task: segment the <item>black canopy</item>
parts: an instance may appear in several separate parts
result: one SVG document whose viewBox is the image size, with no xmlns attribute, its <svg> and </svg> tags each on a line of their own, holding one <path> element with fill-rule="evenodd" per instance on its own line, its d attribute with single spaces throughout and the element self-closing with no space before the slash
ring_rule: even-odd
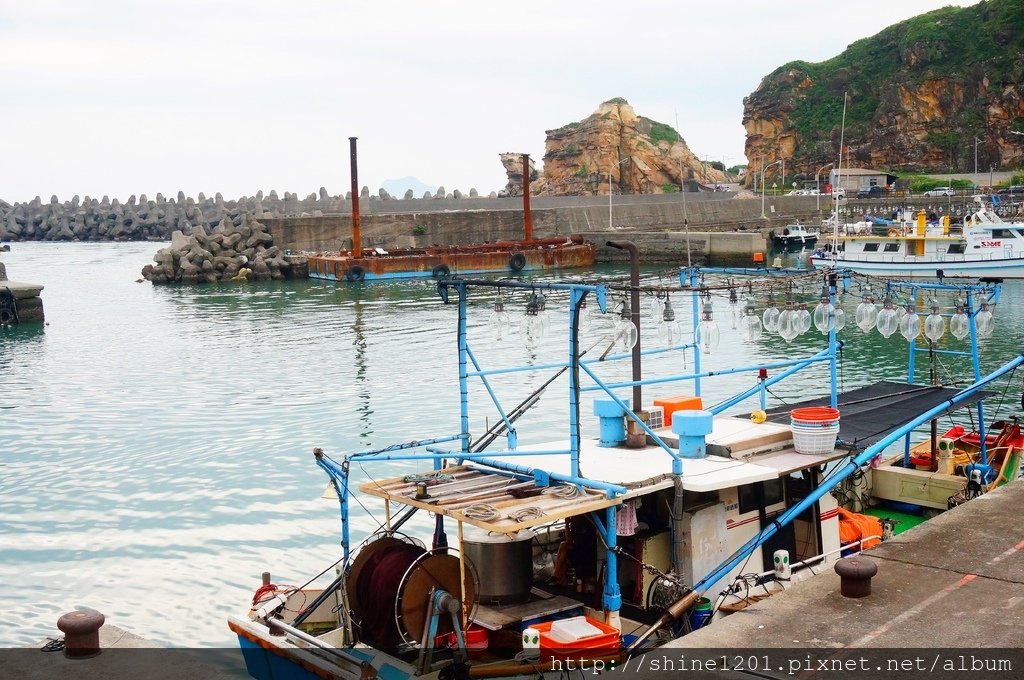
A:
<svg viewBox="0 0 1024 680">
<path fill-rule="evenodd" d="M 838 408 L 840 412 L 840 437 L 844 442 L 863 448 L 880 440 L 892 431 L 947 400 L 959 392 L 956 388 L 917 385 L 891 381 L 881 381 L 874 384 L 838 394 Z M 780 407 L 768 411 L 768 421 L 789 424 L 790 409 L 811 406 L 829 406 L 831 399 L 827 396 Z M 992 394 L 981 389 L 952 409 L 961 408 Z"/>
</svg>

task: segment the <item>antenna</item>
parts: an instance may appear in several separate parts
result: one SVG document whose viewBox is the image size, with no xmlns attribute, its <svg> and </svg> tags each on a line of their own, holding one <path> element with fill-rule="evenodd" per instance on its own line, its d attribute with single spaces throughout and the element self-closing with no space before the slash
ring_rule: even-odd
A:
<svg viewBox="0 0 1024 680">
<path fill-rule="evenodd" d="M 841 171 L 844 141 L 845 127 L 845 120 L 847 104 L 847 97 L 848 93 L 844 91 L 844 100 L 841 127 L 840 145 L 839 154 L 839 160 L 836 166 L 836 186 L 833 187 L 834 210 L 833 223 L 833 233 L 832 250 L 833 268 L 835 267 L 838 256 L 839 197 L 836 193 L 837 186 L 841 186 Z"/>
<path fill-rule="evenodd" d="M 687 260 L 687 269 L 692 269 L 690 240 L 688 228 L 688 221 L 686 195 L 686 183 L 684 173 L 683 157 L 680 154 L 680 186 L 682 194 L 682 199 L 684 219 L 684 229 L 686 238 Z M 675 127 L 677 134 L 679 129 L 678 120 L 678 111 L 674 109 L 675 119 Z"/>
</svg>

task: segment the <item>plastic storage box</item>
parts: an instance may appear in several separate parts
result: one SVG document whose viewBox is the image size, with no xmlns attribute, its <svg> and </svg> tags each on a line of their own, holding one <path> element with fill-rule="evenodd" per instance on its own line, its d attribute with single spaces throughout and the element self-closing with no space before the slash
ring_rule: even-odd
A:
<svg viewBox="0 0 1024 680">
<path fill-rule="evenodd" d="M 554 659 L 578 659 L 605 656 L 617 652 L 621 646 L 619 629 L 586 616 L 581 616 L 553 621 L 533 625 L 540 633 L 541 660 L 546 661 Z"/>
</svg>

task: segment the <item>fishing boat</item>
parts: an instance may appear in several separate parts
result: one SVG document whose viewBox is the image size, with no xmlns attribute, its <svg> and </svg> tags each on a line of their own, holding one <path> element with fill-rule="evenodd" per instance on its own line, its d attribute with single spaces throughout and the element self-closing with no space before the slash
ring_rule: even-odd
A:
<svg viewBox="0 0 1024 680">
<path fill-rule="evenodd" d="M 751 570 L 760 584 L 791 582 L 794 564 L 824 566 L 881 538 L 861 532 L 855 540 L 842 541 L 842 516 L 850 515 L 829 493 L 892 444 L 937 416 L 984 397 L 983 388 L 1024 362 L 1022 355 L 962 390 L 930 385 L 909 392 L 906 383 L 879 384 L 870 401 L 860 394 L 850 400 L 837 392 L 839 275 L 827 273 L 821 311 L 814 309 L 826 347 L 809 356 L 713 371 L 702 370 L 702 355 L 715 350 L 719 336 L 711 300 L 735 288 L 707 286 L 698 270 L 684 270 L 678 287 L 644 289 L 663 303 L 659 346 L 641 349 L 639 276 L 634 249 L 629 285 L 445 278 L 437 282 L 440 300 L 452 305 L 458 352 L 459 403 L 452 406 L 450 430 L 417 436 L 380 449 L 333 454 L 314 448 L 314 462 L 326 473 L 341 508 L 342 556 L 324 571 L 338 574 L 328 585 L 277 586 L 268 572 L 255 590 L 249 612 L 228 618 L 253 677 L 415 678 L 554 676 L 582 663 L 601 669 L 703 625 L 748 600 Z M 512 294 L 525 298 L 527 336 L 540 308 L 564 308 L 567 357 L 553 364 L 487 367 L 472 348 L 470 315 L 498 292 L 490 321 L 499 327 Z M 564 437 L 520 443 L 520 420 L 557 376 L 567 379 Z M 770 388 L 801 370 L 825 365 L 831 384 L 823 406 L 796 404 L 770 415 L 767 402 Z M 546 369 L 555 373 L 511 408 L 499 399 L 496 384 L 503 376 Z M 585 349 L 579 329 L 588 308 L 620 312 L 607 334 Z M 715 376 L 747 373 L 752 386 L 712 405 L 704 389 Z M 375 532 L 353 532 L 351 508 L 373 501 L 383 506 L 384 520 Z M 686 356 L 683 372 L 644 377 L 640 358 Z M 691 297 L 693 341 L 684 338 L 671 306 L 670 294 Z M 432 534 L 418 537 L 402 530 L 418 510 L 434 516 Z M 745 338 L 760 335 L 761 318 L 748 298 L 741 326 Z M 485 412 L 470 408 L 470 383 L 478 381 L 492 404 Z M 786 330 L 802 324 L 788 306 L 769 327 Z M 609 379 L 607 367 L 629 361 L 631 379 Z M 423 469 L 396 476 L 394 461 L 420 462 Z M 494 423 L 475 439 L 469 430 L 482 422 Z M 725 413 L 747 403 L 743 416 Z M 585 412 L 584 395 L 595 396 Z"/>
<path fill-rule="evenodd" d="M 892 223 L 883 234 L 835 234 L 825 246 L 815 251 L 810 260 L 814 267 L 844 268 L 867 274 L 895 277 L 966 278 L 996 277 L 1001 278 L 1024 278 L 1024 222 L 1004 222 L 983 197 L 977 196 L 975 211 L 964 218 L 964 222 L 953 229 L 948 216 L 937 218 L 920 211 L 913 223 Z"/>
<path fill-rule="evenodd" d="M 821 233 L 817 230 L 808 229 L 798 222 L 789 225 L 784 228 L 780 234 L 773 231 L 769 231 L 769 237 L 772 248 L 777 249 L 786 249 L 796 247 L 803 248 L 813 246 L 818 240 Z"/>
<path fill-rule="evenodd" d="M 451 275 L 469 276 L 490 273 L 517 274 L 527 272 L 593 266 L 596 255 L 596 246 L 577 235 L 540 239 L 534 239 L 530 207 L 529 155 L 523 154 L 524 239 L 445 246 L 437 245 L 421 248 L 364 248 L 362 243 L 359 208 L 356 138 L 350 139 L 352 197 L 352 248 L 330 253 L 308 253 L 309 278 L 354 282 L 416 278 L 441 278 Z"/>
</svg>

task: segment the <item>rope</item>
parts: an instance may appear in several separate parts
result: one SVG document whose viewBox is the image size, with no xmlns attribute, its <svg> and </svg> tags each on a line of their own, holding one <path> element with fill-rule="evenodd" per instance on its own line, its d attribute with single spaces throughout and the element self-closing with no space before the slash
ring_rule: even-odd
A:
<svg viewBox="0 0 1024 680">
<path fill-rule="evenodd" d="M 544 516 L 545 514 L 539 507 L 531 506 L 516 511 L 509 514 L 506 516 L 510 519 L 517 522 L 522 522 L 532 519 L 536 519 Z"/>
<path fill-rule="evenodd" d="M 499 514 L 495 507 L 489 504 L 476 504 L 468 507 L 463 511 L 464 516 L 470 519 L 474 519 L 484 521 L 492 520 L 498 518 Z"/>
<path fill-rule="evenodd" d="M 547 495 L 552 495 L 568 499 L 580 496 L 582 493 L 578 487 L 574 485 L 559 485 L 546 487 L 542 490 L 542 494 Z"/>
<path fill-rule="evenodd" d="M 65 647 L 65 640 L 62 638 L 48 638 L 48 642 L 44 646 L 40 648 L 40 651 L 47 652 L 63 651 Z"/>
</svg>

